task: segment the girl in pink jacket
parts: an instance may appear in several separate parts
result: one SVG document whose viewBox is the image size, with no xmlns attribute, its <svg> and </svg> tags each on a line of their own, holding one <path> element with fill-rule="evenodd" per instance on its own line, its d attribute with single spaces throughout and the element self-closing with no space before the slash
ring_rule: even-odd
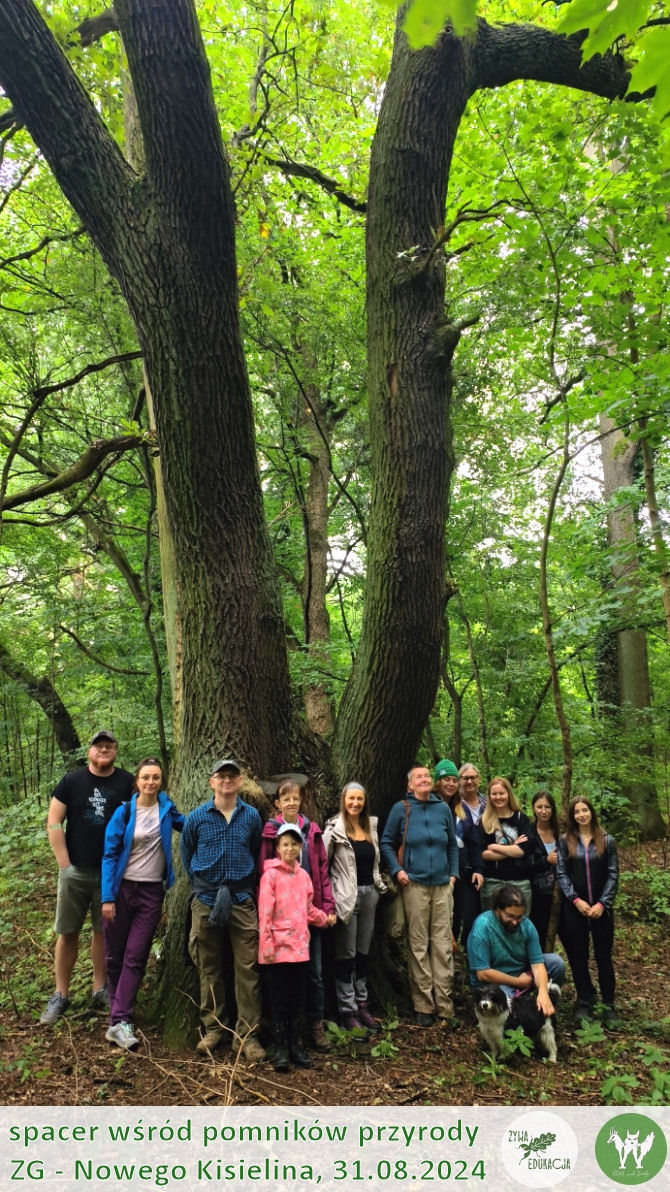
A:
<svg viewBox="0 0 670 1192">
<path fill-rule="evenodd" d="M 298 1067 L 310 1067 L 310 1059 L 299 1045 L 298 1029 L 303 1000 L 307 967 L 309 959 L 309 923 L 321 927 L 332 925 L 336 917 L 314 907 L 312 881 L 298 861 L 303 844 L 303 837 L 298 825 L 283 823 L 278 829 L 276 837 L 276 859 L 267 862 L 259 887 L 259 963 L 266 966 L 275 1039 L 274 1069 L 278 1071 L 287 1071 L 291 1061 Z"/>
</svg>

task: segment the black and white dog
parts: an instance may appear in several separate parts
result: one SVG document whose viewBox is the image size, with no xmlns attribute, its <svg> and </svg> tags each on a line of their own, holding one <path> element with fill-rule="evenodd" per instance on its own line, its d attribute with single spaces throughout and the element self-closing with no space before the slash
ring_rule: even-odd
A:
<svg viewBox="0 0 670 1192">
<path fill-rule="evenodd" d="M 521 1027 L 533 1041 L 537 1049 L 542 1051 L 553 1064 L 557 1059 L 557 1047 L 553 1016 L 548 1018 L 538 1009 L 535 989 L 510 999 L 499 985 L 488 984 L 474 991 L 475 1010 L 480 1032 L 494 1059 L 500 1052 L 505 1031 Z M 557 1007 L 560 997 L 560 988 L 550 981 L 548 989 L 552 1004 Z"/>
</svg>

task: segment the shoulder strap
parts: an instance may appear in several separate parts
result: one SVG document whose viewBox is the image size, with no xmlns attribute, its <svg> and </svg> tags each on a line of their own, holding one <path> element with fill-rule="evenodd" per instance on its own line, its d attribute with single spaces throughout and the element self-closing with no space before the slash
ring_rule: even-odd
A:
<svg viewBox="0 0 670 1192">
<path fill-rule="evenodd" d="M 397 852 L 397 859 L 402 868 L 403 863 L 406 838 L 410 812 L 410 804 L 408 800 L 402 800 L 405 811 L 404 827 L 401 844 Z"/>
</svg>

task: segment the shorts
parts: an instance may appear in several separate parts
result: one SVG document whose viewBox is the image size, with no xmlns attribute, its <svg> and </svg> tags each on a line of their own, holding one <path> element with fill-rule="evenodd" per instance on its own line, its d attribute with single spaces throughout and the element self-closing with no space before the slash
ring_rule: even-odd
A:
<svg viewBox="0 0 670 1192">
<path fill-rule="evenodd" d="M 101 876 L 99 870 L 71 865 L 59 870 L 56 915 L 54 927 L 55 934 L 78 934 L 83 926 L 89 906 L 93 931 L 102 931 L 101 902 Z"/>
</svg>

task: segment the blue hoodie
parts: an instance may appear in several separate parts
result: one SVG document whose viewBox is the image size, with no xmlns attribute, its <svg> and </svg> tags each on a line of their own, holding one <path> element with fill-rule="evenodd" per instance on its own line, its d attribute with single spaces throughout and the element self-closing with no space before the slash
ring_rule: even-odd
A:
<svg viewBox="0 0 670 1192">
<path fill-rule="evenodd" d="M 102 860 L 101 885 L 101 902 L 115 902 L 128 862 L 133 841 L 135 826 L 137 794 L 133 794 L 129 803 L 124 803 L 116 809 L 106 828 L 104 852 Z M 171 840 L 172 829 L 182 832 L 185 819 L 163 790 L 158 796 L 160 832 L 166 862 L 165 881 L 165 888 L 169 889 L 174 882 L 174 875 L 171 856 L 172 847 Z"/>
<path fill-rule="evenodd" d="M 385 867 L 394 878 L 402 868 L 411 881 L 426 886 L 437 886 L 447 884 L 452 876 L 457 878 L 459 874 L 458 849 L 452 813 L 440 797 L 432 792 L 426 801 L 419 800 L 410 792 L 404 797 L 409 803 L 410 808 L 402 867 L 397 861 L 397 852 L 402 842 L 405 819 L 404 800 L 393 805 L 380 842 L 380 848 Z"/>
</svg>

